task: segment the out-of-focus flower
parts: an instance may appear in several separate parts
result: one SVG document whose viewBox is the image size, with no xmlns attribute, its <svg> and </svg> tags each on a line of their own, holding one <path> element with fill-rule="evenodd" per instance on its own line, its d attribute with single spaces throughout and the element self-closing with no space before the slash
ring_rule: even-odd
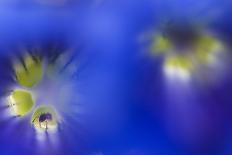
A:
<svg viewBox="0 0 232 155">
<path fill-rule="evenodd" d="M 197 30 L 197 28 L 193 26 L 189 27 L 184 25 L 168 25 L 167 28 L 163 29 L 161 33 L 157 33 L 154 38 L 154 42 L 153 43 L 151 49 L 155 55 L 163 55 L 164 59 L 163 69 L 165 74 L 169 77 L 177 77 L 183 80 L 189 80 L 193 76 L 197 76 L 202 74 L 202 67 L 206 70 L 210 68 L 217 68 L 218 61 L 224 61 L 218 56 L 226 53 L 226 48 L 224 44 L 210 33 L 205 32 Z"/>
</svg>

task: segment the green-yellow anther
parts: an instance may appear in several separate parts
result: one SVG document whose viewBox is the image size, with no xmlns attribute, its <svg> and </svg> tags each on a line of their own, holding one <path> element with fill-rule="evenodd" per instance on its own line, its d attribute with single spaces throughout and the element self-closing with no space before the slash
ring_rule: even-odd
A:
<svg viewBox="0 0 232 155">
<path fill-rule="evenodd" d="M 210 54 L 216 50 L 218 50 L 219 47 L 220 49 L 220 44 L 215 38 L 208 36 L 203 36 L 197 41 L 196 48 L 196 58 L 202 63 L 208 63 L 210 56 Z"/>
<path fill-rule="evenodd" d="M 16 116 L 23 116 L 27 114 L 32 108 L 34 104 L 34 102 L 32 98 L 32 96 L 29 92 L 22 90 L 14 90 L 10 96 L 9 95 L 7 99 L 8 101 L 8 105 L 10 108 L 11 113 Z"/>
<path fill-rule="evenodd" d="M 188 57 L 184 56 L 173 56 L 168 58 L 167 58 L 165 62 L 165 66 L 170 67 L 168 66 L 173 67 L 180 68 L 185 70 L 190 71 L 193 69 L 193 66 L 191 62 Z"/>
<path fill-rule="evenodd" d="M 171 46 L 172 46 L 170 41 L 166 38 L 161 35 L 157 35 L 154 40 L 153 44 L 152 45 L 152 51 L 156 53 L 162 53 L 171 48 Z"/>
<path fill-rule="evenodd" d="M 32 87 L 38 83 L 42 78 L 43 74 L 43 70 L 42 63 L 38 58 L 34 59 L 31 56 L 27 56 L 24 58 L 24 62 L 25 66 L 19 63 L 14 65 L 15 75 L 16 75 L 16 79 L 20 85 L 21 85 L 25 87 Z"/>
<path fill-rule="evenodd" d="M 37 108 L 33 114 L 31 119 L 31 123 L 34 125 L 35 129 L 40 130 L 48 130 L 52 129 L 51 130 L 56 128 L 58 123 L 57 119 L 57 115 L 55 111 L 52 107 L 48 106 L 41 106 Z"/>
</svg>

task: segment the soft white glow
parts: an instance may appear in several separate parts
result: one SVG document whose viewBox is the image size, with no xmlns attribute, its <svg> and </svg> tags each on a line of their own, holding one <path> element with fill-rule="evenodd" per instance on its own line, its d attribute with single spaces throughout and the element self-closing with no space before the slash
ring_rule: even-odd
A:
<svg viewBox="0 0 232 155">
<path fill-rule="evenodd" d="M 11 94 L 8 98 L 7 96 L 7 104 L 8 104 L 10 108 L 9 109 L 10 115 L 15 116 L 15 115 L 17 111 L 16 101 L 14 99 L 12 95 Z"/>
<path fill-rule="evenodd" d="M 164 68 L 164 72 L 166 77 L 169 79 L 175 80 L 188 81 L 190 80 L 191 72 L 186 69 L 181 67 L 168 65 L 165 65 Z"/>
</svg>

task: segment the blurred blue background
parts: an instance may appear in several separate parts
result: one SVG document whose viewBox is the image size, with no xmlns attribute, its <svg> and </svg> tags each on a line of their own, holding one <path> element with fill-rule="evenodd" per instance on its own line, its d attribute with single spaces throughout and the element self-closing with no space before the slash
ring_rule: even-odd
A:
<svg viewBox="0 0 232 155">
<path fill-rule="evenodd" d="M 144 39 L 144 35 L 155 31 L 165 20 L 184 21 L 203 24 L 207 29 L 211 29 L 220 36 L 230 49 L 232 30 L 231 9 L 232 3 L 228 0 L 204 0 L 200 1 L 188 0 L 47 0 L 0 0 L 0 91 L 2 95 L 0 113 L 0 155 L 7 155 L 148 155 L 232 155 L 232 81 L 231 66 L 226 67 L 223 78 L 219 78 L 216 83 L 208 84 L 191 83 L 187 86 L 178 85 L 169 86 L 162 74 L 162 59 L 151 56 L 148 49 L 149 37 Z M 81 64 L 71 81 L 72 83 L 73 102 L 67 103 L 67 108 L 64 112 L 58 104 L 56 109 L 60 109 L 64 121 L 57 133 L 53 135 L 48 135 L 43 139 L 38 138 L 29 123 L 30 116 L 18 119 L 6 117 L 4 105 L 5 90 L 14 84 L 10 65 L 12 57 L 16 55 L 20 47 L 35 47 L 43 47 L 41 53 L 46 56 L 50 53 L 48 46 L 55 46 L 59 48 L 71 48 L 77 56 L 74 59 L 74 63 Z M 228 51 L 227 61 L 232 60 L 231 51 Z"/>
</svg>

